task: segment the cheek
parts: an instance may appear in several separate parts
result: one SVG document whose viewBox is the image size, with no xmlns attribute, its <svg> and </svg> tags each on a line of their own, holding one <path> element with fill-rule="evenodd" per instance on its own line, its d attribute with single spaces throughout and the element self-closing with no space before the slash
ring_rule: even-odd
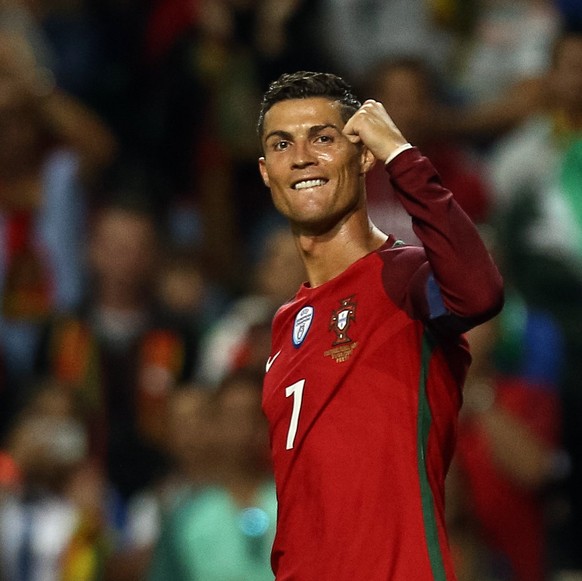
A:
<svg viewBox="0 0 582 581">
<path fill-rule="evenodd" d="M 359 160 L 354 159 L 347 162 L 342 169 L 340 173 L 340 178 L 342 182 L 352 184 L 358 182 L 361 177 L 365 172 L 364 172 L 362 164 L 359 163 Z"/>
<path fill-rule="evenodd" d="M 275 203 L 280 202 L 287 199 L 289 195 L 287 188 L 287 179 L 284 179 L 271 170 L 264 180 L 266 184 L 270 191 L 272 199 Z"/>
<path fill-rule="evenodd" d="M 271 184 L 271 190 L 270 188 L 272 202 L 276 209 L 284 214 L 290 209 L 290 201 L 283 190 L 276 187 L 276 184 Z"/>
</svg>

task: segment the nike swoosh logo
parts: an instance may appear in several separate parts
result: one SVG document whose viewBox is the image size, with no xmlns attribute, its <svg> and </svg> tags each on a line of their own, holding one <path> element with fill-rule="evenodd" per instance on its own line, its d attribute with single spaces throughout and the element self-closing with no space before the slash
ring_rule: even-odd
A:
<svg viewBox="0 0 582 581">
<path fill-rule="evenodd" d="M 265 373 L 269 372 L 270 369 L 277 358 L 280 355 L 281 351 L 280 349 L 276 354 L 271 357 L 269 357 L 266 363 L 265 368 Z"/>
</svg>

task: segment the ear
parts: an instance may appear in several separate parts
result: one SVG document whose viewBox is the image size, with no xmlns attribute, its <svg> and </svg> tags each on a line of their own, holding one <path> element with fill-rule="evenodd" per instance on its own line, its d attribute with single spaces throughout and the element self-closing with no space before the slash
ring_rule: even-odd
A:
<svg viewBox="0 0 582 581">
<path fill-rule="evenodd" d="M 260 157 L 258 161 L 259 165 L 259 170 L 264 183 L 267 187 L 270 187 L 270 183 L 268 173 L 266 167 L 265 157 Z"/>
<path fill-rule="evenodd" d="M 376 162 L 376 159 L 370 150 L 365 146 L 363 146 L 360 156 L 361 172 L 362 175 L 367 174 L 374 166 Z"/>
</svg>

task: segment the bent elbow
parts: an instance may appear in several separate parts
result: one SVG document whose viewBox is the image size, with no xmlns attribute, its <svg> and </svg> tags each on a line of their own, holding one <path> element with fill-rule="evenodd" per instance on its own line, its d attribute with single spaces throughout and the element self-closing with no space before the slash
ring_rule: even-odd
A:
<svg viewBox="0 0 582 581">
<path fill-rule="evenodd" d="M 500 276 L 499 280 L 492 284 L 489 289 L 485 292 L 480 293 L 481 299 L 478 305 L 474 305 L 476 306 L 474 318 L 478 319 L 480 322 L 484 322 L 494 317 L 502 311 L 505 299 L 504 286 Z"/>
</svg>

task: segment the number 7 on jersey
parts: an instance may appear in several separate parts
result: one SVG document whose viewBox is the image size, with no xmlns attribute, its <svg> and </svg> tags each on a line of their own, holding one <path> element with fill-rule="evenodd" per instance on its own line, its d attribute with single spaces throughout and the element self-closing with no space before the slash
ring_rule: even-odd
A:
<svg viewBox="0 0 582 581">
<path fill-rule="evenodd" d="M 303 390 L 305 383 L 305 379 L 302 379 L 287 387 L 285 390 L 286 397 L 293 396 L 293 406 L 289 428 L 287 436 L 286 449 L 288 450 L 293 448 L 298 425 L 299 416 L 302 403 Z"/>
</svg>

